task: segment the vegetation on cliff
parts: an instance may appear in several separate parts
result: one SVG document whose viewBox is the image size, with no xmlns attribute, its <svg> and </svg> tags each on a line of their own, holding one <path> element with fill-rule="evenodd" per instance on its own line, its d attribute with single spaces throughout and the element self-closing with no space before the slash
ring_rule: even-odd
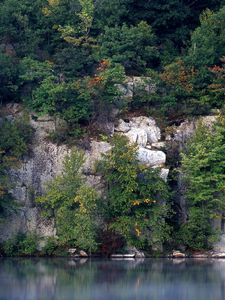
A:
<svg viewBox="0 0 225 300">
<path fill-rule="evenodd" d="M 185 224 L 173 224 L 173 195 L 170 191 L 170 182 L 166 183 L 160 178 L 157 170 L 147 169 L 137 163 L 135 147 L 129 145 L 123 137 L 117 137 L 113 142 L 112 151 L 102 159 L 98 170 L 105 180 L 107 188 L 103 199 L 99 199 L 95 190 L 85 185 L 80 170 L 84 159 L 82 154 L 76 150 L 65 161 L 63 174 L 49 184 L 46 195 L 38 199 L 39 205 L 51 216 L 55 217 L 58 241 L 62 247 L 75 245 L 89 251 L 95 251 L 101 244 L 104 249 L 104 236 L 110 235 L 121 240 L 121 244 L 135 245 L 148 250 L 173 238 L 173 245 L 181 243 L 192 249 L 205 249 L 211 246 L 215 236 L 212 220 L 224 213 L 224 122 L 223 118 L 225 107 L 224 101 L 225 21 L 225 2 L 221 0 L 207 1 L 171 0 L 167 1 L 101 0 L 37 0 L 31 5 L 30 0 L 3 0 L 0 9 L 0 101 L 2 105 L 12 102 L 21 103 L 27 109 L 41 115 L 47 114 L 64 120 L 62 128 L 53 134 L 56 142 L 74 141 L 88 133 L 102 132 L 98 125 L 104 122 L 113 121 L 115 109 L 122 114 L 141 113 L 162 118 L 164 124 L 178 124 L 186 118 L 209 114 L 220 109 L 221 119 L 212 129 L 200 124 L 194 134 L 185 147 L 178 164 L 184 174 L 186 185 L 185 198 L 187 202 L 188 216 Z M 0 119 L 0 219 L 12 209 L 13 200 L 10 193 L 11 185 L 7 173 L 9 168 L 16 165 L 27 152 L 32 132 L 26 122 Z M 150 77 L 152 92 L 148 94 L 144 85 L 131 97 L 125 97 L 120 87 L 128 76 Z M 31 253 L 23 247 L 27 238 L 23 236 L 15 243 L 19 253 Z M 6 252 L 13 248 L 9 242 Z M 55 247 L 55 241 L 50 241 L 50 246 Z"/>
</svg>

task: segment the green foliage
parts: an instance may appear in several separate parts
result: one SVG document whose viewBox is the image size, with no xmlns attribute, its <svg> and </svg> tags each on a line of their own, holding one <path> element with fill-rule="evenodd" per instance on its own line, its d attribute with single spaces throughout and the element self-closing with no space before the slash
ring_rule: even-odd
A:
<svg viewBox="0 0 225 300">
<path fill-rule="evenodd" d="M 155 44 L 156 39 L 151 27 L 145 22 L 141 22 L 136 26 L 130 26 L 130 27 L 125 24 L 120 27 L 118 26 L 113 28 L 107 27 L 105 29 L 104 34 L 100 36 L 100 57 L 105 59 L 111 58 L 113 62 L 122 64 L 125 68 L 128 74 L 143 73 L 146 67 L 151 67 L 157 65 L 158 51 Z"/>
<path fill-rule="evenodd" d="M 199 23 L 199 16 L 202 11 L 207 8 L 214 10 L 220 7 L 222 1 L 218 0 L 191 1 L 187 0 L 183 1 L 175 0 L 168 1 L 164 0 L 149 1 L 141 0 L 137 1 L 129 0 L 111 0 L 110 3 L 106 0 L 97 1 L 96 6 L 96 11 L 95 26 L 100 30 L 106 26 L 110 27 L 121 26 L 125 23 L 129 26 L 138 24 L 140 21 L 144 21 L 151 25 L 158 38 L 158 43 L 160 46 L 161 57 L 168 63 L 176 57 L 183 48 L 187 46 L 191 31 L 197 27 Z"/>
<path fill-rule="evenodd" d="M 3 246 L 4 254 L 7 256 L 30 256 L 35 255 L 35 254 L 37 251 L 37 243 L 38 239 L 36 235 L 32 234 L 24 235 L 26 234 L 20 234 L 4 242 Z"/>
<path fill-rule="evenodd" d="M 0 63 L 1 67 L 0 74 L 0 100 L 1 102 L 5 102 L 9 100 L 17 99 L 17 94 L 16 94 L 18 87 L 18 74 L 17 65 L 15 59 L 5 54 L 0 51 Z"/>
<path fill-rule="evenodd" d="M 189 59 L 194 66 L 198 68 L 212 65 L 219 62 L 220 57 L 224 56 L 225 44 L 224 32 L 225 24 L 225 7 L 222 7 L 219 11 L 214 13 L 213 11 L 207 10 L 201 15 L 200 19 L 201 25 L 193 32 L 191 40 L 191 46 L 189 52 Z"/>
<path fill-rule="evenodd" d="M 97 249 L 96 236 L 95 223 L 93 218 L 97 199 L 97 194 L 92 188 L 84 184 L 84 180 L 81 174 L 81 168 L 84 161 L 84 155 L 79 151 L 74 149 L 69 157 L 65 157 L 63 175 L 56 177 L 53 181 L 48 184 L 46 195 L 38 198 L 37 201 L 41 206 L 43 210 L 43 215 L 55 217 L 56 226 L 59 243 L 66 246 L 76 246 L 89 251 L 93 251 Z"/>
<path fill-rule="evenodd" d="M 46 241 L 46 242 L 42 250 L 43 254 L 49 256 L 53 256 L 56 252 L 58 247 L 58 243 L 57 239 L 53 237 L 49 237 Z"/>
<path fill-rule="evenodd" d="M 90 94 L 92 101 L 92 119 L 97 121 L 104 122 L 110 116 L 112 109 L 116 107 L 122 109 L 126 104 L 122 96 L 122 94 L 119 89 L 118 84 L 120 84 L 124 81 L 125 77 L 124 68 L 119 64 L 114 65 L 108 60 L 102 60 L 99 64 L 93 77 L 87 78 L 86 87 Z"/>
<path fill-rule="evenodd" d="M 52 71 L 52 65 L 49 61 L 41 62 L 37 60 L 35 60 L 30 57 L 26 57 L 21 60 L 20 65 L 20 74 L 21 72 L 20 78 L 23 82 L 23 84 L 26 83 L 38 83 L 42 81 L 45 78 L 51 75 Z"/>
<path fill-rule="evenodd" d="M 16 167 L 23 155 L 27 153 L 29 148 L 28 147 L 31 140 L 33 130 L 25 119 L 19 119 L 12 121 L 6 119 L 2 119 L 0 123 L 0 218 L 4 216 L 5 214 L 10 212 L 13 208 L 13 201 L 12 197 L 9 192 L 11 185 L 7 172 L 10 167 Z"/>
<path fill-rule="evenodd" d="M 195 207 L 191 207 L 189 210 L 189 218 L 187 223 L 182 225 L 181 226 L 180 230 L 178 232 L 178 241 L 185 244 L 187 246 L 192 249 L 202 250 L 205 249 L 209 249 L 214 244 L 212 243 L 217 241 L 217 236 L 218 232 L 214 230 L 212 230 L 212 225 L 209 221 L 209 218 L 210 212 L 204 209 L 205 208 L 201 209 Z"/>
<path fill-rule="evenodd" d="M 212 83 L 208 86 L 211 95 L 210 96 L 211 104 L 212 102 L 215 107 L 225 107 L 224 105 L 225 85 L 225 59 L 224 55 L 220 60 L 221 60 L 222 66 L 215 66 L 209 69 L 213 75 L 213 78 Z"/>
<path fill-rule="evenodd" d="M 74 27 L 70 25 L 67 25 L 63 27 L 61 26 L 58 27 L 58 31 L 60 32 L 62 37 L 65 41 L 74 45 L 74 46 L 78 46 L 83 45 L 81 46 L 89 47 L 92 42 L 93 44 L 94 40 L 94 39 L 89 36 L 90 30 L 91 29 L 94 15 L 94 4 L 93 0 L 78 0 L 81 7 L 81 10 L 77 15 L 79 19 L 79 23 L 78 26 Z"/>
<path fill-rule="evenodd" d="M 153 247 L 162 243 L 169 238 L 170 230 L 166 220 L 169 214 L 169 208 L 168 201 L 169 195 L 168 188 L 165 182 L 160 178 L 157 170 L 141 168 L 136 160 L 136 149 L 134 145 L 129 145 L 127 140 L 124 136 L 119 136 L 114 139 L 112 151 L 106 155 L 99 168 L 102 170 L 107 186 L 107 200 L 103 209 L 106 220 L 110 229 L 121 235 L 125 238 L 126 242 L 130 245 L 135 245 L 144 249 L 148 249 L 149 245 Z"/>
<path fill-rule="evenodd" d="M 210 129 L 200 123 L 195 134 L 188 144 L 186 150 L 182 156 L 182 169 L 184 173 L 187 186 L 186 194 L 187 204 L 189 211 L 187 223 L 182 225 L 182 232 L 185 231 L 184 240 L 188 247 L 197 248 L 205 248 L 211 246 L 211 241 L 214 237 L 215 233 L 212 228 L 212 221 L 224 212 L 225 206 L 225 192 L 224 188 L 225 178 L 225 167 L 224 163 L 225 151 L 225 127 L 223 117 Z"/>
</svg>

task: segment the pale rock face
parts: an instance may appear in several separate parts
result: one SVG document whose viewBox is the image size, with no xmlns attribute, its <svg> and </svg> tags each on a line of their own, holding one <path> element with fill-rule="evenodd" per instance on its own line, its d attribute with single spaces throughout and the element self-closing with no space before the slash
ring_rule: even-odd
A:
<svg viewBox="0 0 225 300">
<path fill-rule="evenodd" d="M 177 142 L 182 143 L 186 142 L 187 139 L 192 136 L 196 128 L 196 125 L 194 121 L 186 121 L 182 123 L 181 124 L 179 127 L 177 127 L 174 133 L 174 136 L 173 140 Z"/>
<path fill-rule="evenodd" d="M 166 183 L 168 178 L 169 173 L 169 169 L 163 168 L 162 167 L 160 174 L 160 176 Z"/>
<path fill-rule="evenodd" d="M 152 148 L 161 149 L 165 148 L 166 147 L 166 143 L 164 142 L 159 142 L 155 143 L 152 143 Z"/>
<path fill-rule="evenodd" d="M 161 139 L 161 135 L 160 130 L 156 125 L 156 123 L 154 119 L 143 116 L 139 116 L 141 117 L 135 117 L 131 118 L 130 122 L 124 122 L 121 118 L 119 121 L 118 125 L 115 129 L 115 131 L 125 133 L 131 143 L 136 143 L 141 146 L 146 146 L 148 142 L 149 143 L 156 143 Z"/>
<path fill-rule="evenodd" d="M 161 151 L 157 151 L 151 150 L 141 147 L 139 147 L 138 151 L 138 155 L 137 157 L 140 162 L 141 163 L 147 166 L 151 167 L 155 166 L 159 166 L 165 164 L 166 160 L 166 155 L 165 153 Z"/>
<path fill-rule="evenodd" d="M 185 121 L 175 128 L 174 134 L 174 138 L 173 139 L 178 142 L 183 143 L 187 141 L 187 139 L 191 137 L 194 133 L 197 127 L 199 121 L 201 122 L 206 126 L 210 128 L 211 128 L 218 118 L 218 116 L 205 116 L 195 120 L 188 121 L 190 120 Z"/>
<path fill-rule="evenodd" d="M 119 90 L 125 98 L 132 98 L 134 97 L 134 93 L 138 91 L 140 88 L 149 94 L 151 94 L 155 92 L 156 88 L 156 86 L 152 81 L 150 77 L 144 77 L 135 76 L 131 77 L 127 77 L 124 83 L 123 84 L 119 84 L 115 85 L 117 86 Z"/>
<path fill-rule="evenodd" d="M 91 149 L 90 151 L 86 151 L 85 156 L 85 162 L 83 168 L 83 172 L 86 174 L 95 174 L 96 166 L 96 162 L 100 160 L 101 159 L 103 154 L 105 154 L 109 151 L 110 151 L 112 147 L 111 146 L 108 142 L 102 142 L 92 141 L 91 144 Z"/>
<path fill-rule="evenodd" d="M 54 220 L 47 221 L 41 217 L 40 213 L 34 201 L 35 197 L 42 194 L 45 190 L 47 182 L 49 181 L 62 172 L 63 161 L 66 155 L 70 153 L 70 151 L 65 145 L 59 146 L 50 142 L 46 138 L 49 132 L 54 129 L 54 122 L 49 118 L 42 118 L 36 122 L 32 119 L 31 124 L 36 130 L 34 134 L 33 142 L 30 155 L 26 158 L 24 160 L 20 167 L 15 169 L 11 169 L 10 174 L 11 180 L 14 186 L 11 192 L 19 206 L 19 213 L 12 216 L 13 220 L 9 219 L 9 226 L 5 225 L 3 232 L 0 227 L 1 238 L 4 239 L 11 235 L 15 235 L 18 231 L 25 232 L 35 232 L 42 236 L 55 236 Z"/>
<path fill-rule="evenodd" d="M 130 130 L 130 125 L 129 123 L 124 121 L 121 119 L 118 121 L 118 125 L 115 127 L 115 131 L 120 132 L 126 133 L 127 132 Z"/>
<path fill-rule="evenodd" d="M 156 126 L 156 123 L 154 119 L 150 117 L 142 116 L 138 116 L 140 117 L 133 117 L 130 122 L 131 126 L 138 127 L 143 127 Z"/>
<path fill-rule="evenodd" d="M 0 224 L 0 235 L 2 240 L 21 232 L 34 232 L 43 237 L 54 236 L 56 235 L 54 220 L 45 220 L 42 216 L 34 200 L 38 196 L 43 194 L 46 189 L 46 184 L 56 176 L 61 174 L 63 170 L 63 162 L 66 156 L 70 154 L 71 150 L 65 145 L 57 145 L 50 142 L 47 138 L 49 133 L 56 128 L 55 120 L 48 116 L 36 119 L 36 121 L 32 119 L 29 121 L 35 130 L 30 156 L 25 158 L 19 168 L 13 169 L 10 172 L 11 179 L 14 185 L 12 193 L 19 205 L 19 209 L 18 213 L 10 217 L 4 225 Z M 166 162 L 166 155 L 161 151 L 151 150 L 151 143 L 160 141 L 160 129 L 157 127 L 154 119 L 146 117 L 134 117 L 128 122 L 120 120 L 115 130 L 128 137 L 129 141 L 138 145 L 138 158 L 141 164 L 145 164 L 150 167 L 160 167 Z M 96 174 L 96 162 L 101 160 L 102 156 L 111 150 L 112 146 L 107 142 L 91 140 L 90 149 L 85 151 L 85 162 L 83 168 L 83 172 L 85 176 L 85 182 L 89 185 L 94 187 L 101 194 L 104 190 L 104 183 L 99 175 Z M 167 169 L 161 169 L 161 176 L 165 181 L 168 174 Z M 13 106 L 10 111 L 19 111 L 18 108 Z M 9 116 L 13 116 L 12 112 Z"/>
<path fill-rule="evenodd" d="M 147 143 L 147 134 L 145 130 L 140 128 L 134 128 L 124 135 L 128 138 L 128 139 L 130 143 L 137 144 L 137 145 L 145 147 Z"/>
<path fill-rule="evenodd" d="M 150 167 L 159 167 L 165 164 L 166 160 L 166 156 L 164 152 L 156 150 L 151 150 L 152 148 L 159 149 L 165 147 L 165 143 L 160 141 L 161 137 L 161 133 L 159 128 L 156 124 L 155 120 L 152 118 L 144 116 L 135 117 L 131 118 L 129 122 L 125 122 L 121 119 L 119 120 L 118 125 L 115 129 L 116 131 L 120 132 L 126 136 L 131 144 L 135 144 L 139 147 L 138 150 L 138 159 L 140 163 Z M 161 177 L 166 181 L 168 176 L 169 170 L 163 168 L 161 172 Z"/>
<path fill-rule="evenodd" d="M 140 128 L 146 132 L 147 136 L 147 142 L 151 143 L 155 143 L 159 141 L 161 139 L 161 135 L 159 127 L 156 126 L 156 123 L 154 119 L 143 116 L 139 117 L 135 117 L 130 120 L 131 127 L 136 127 Z"/>
</svg>

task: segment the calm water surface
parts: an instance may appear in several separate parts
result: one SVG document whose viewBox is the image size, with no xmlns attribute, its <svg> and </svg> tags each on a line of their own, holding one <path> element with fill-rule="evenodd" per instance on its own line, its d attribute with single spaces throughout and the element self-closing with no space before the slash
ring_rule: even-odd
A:
<svg viewBox="0 0 225 300">
<path fill-rule="evenodd" d="M 65 300 L 69 299 L 82 300 L 121 300 L 125 299 L 130 300 L 159 300 L 163 299 L 170 300 L 225 300 L 225 260 L 193 260 L 189 259 L 183 260 L 151 259 L 128 261 L 92 260 L 81 260 L 78 262 L 71 259 L 0 259 L 0 300 L 49 300 L 54 299 Z"/>
</svg>

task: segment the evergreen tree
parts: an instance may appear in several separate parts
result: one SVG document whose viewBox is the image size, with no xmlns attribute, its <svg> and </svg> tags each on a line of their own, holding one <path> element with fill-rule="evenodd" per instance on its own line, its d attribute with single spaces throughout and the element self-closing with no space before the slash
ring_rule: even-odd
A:
<svg viewBox="0 0 225 300">
<path fill-rule="evenodd" d="M 188 218 L 187 223 L 182 225 L 181 231 L 184 243 L 191 248 L 202 249 L 210 247 L 212 242 L 215 237 L 215 233 L 213 230 L 213 220 L 223 214 L 225 210 L 225 162 L 225 126 L 224 119 L 222 118 L 211 128 L 210 128 L 200 123 L 193 137 L 188 143 L 186 151 L 182 155 L 182 169 L 184 173 L 185 179 L 187 185 L 186 194 L 188 213 Z"/>
</svg>

